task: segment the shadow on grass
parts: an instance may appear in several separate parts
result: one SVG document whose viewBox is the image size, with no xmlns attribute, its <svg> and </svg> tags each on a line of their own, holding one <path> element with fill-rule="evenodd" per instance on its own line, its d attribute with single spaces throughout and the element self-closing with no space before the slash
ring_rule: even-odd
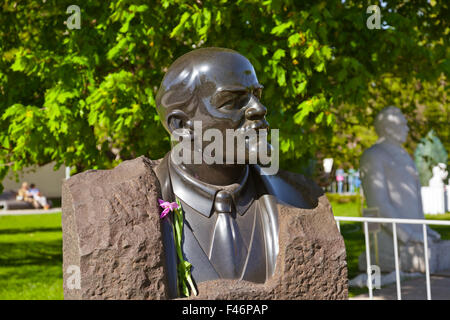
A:
<svg viewBox="0 0 450 320">
<path fill-rule="evenodd" d="M 62 228 L 58 227 L 49 227 L 45 228 L 24 228 L 8 229 L 0 230 L 0 235 L 4 235 L 23 234 L 39 232 L 60 232 Z"/>
<path fill-rule="evenodd" d="M 0 266 L 5 267 L 15 267 L 27 265 L 49 266 L 52 265 L 61 265 L 62 257 L 62 240 L 52 240 L 50 241 L 31 241 L 9 242 L 0 242 Z"/>
<path fill-rule="evenodd" d="M 0 300 L 33 299 L 63 299 L 62 280 L 62 235 L 58 217 L 51 217 L 8 217 L 8 219 L 2 219 L 2 228 L 0 232 Z"/>
</svg>

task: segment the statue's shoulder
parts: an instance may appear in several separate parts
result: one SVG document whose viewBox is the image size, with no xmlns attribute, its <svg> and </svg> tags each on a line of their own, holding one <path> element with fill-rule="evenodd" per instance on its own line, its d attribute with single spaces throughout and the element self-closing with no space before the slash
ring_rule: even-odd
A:
<svg viewBox="0 0 450 320">
<path fill-rule="evenodd" d="M 363 153 L 363 156 L 370 157 L 376 157 L 380 155 L 380 153 L 384 153 L 384 151 L 381 145 L 382 144 L 376 143 L 370 147 L 366 149 Z"/>
<path fill-rule="evenodd" d="M 255 166 L 261 180 L 264 185 L 266 190 L 280 201 L 299 208 L 312 208 L 317 206 L 319 200 L 324 194 L 323 190 L 312 180 L 301 174 L 280 169 L 275 175 L 262 175 L 260 170 Z"/>
<path fill-rule="evenodd" d="M 377 143 L 364 151 L 360 159 L 360 163 L 362 167 L 363 166 L 368 163 L 375 164 L 383 162 L 387 157 L 388 156 L 381 144 Z"/>
<path fill-rule="evenodd" d="M 285 170 L 280 170 L 277 175 L 282 179 L 291 185 L 299 192 L 303 195 L 312 199 L 316 199 L 324 194 L 323 189 L 313 180 L 301 174 Z"/>
</svg>

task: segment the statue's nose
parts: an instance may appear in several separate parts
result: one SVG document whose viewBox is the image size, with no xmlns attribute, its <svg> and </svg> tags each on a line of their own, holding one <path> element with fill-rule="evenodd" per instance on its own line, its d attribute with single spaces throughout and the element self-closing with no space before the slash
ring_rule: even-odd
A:
<svg viewBox="0 0 450 320">
<path fill-rule="evenodd" d="M 249 120 L 255 120 L 262 119 L 266 115 L 267 111 L 266 107 L 262 104 L 261 104 L 259 100 L 254 97 L 252 97 L 249 103 L 248 107 L 245 112 L 246 118 Z"/>
</svg>

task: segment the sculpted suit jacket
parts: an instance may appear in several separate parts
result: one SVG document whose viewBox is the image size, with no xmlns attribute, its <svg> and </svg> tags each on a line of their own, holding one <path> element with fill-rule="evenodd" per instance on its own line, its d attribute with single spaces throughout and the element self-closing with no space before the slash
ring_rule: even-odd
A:
<svg viewBox="0 0 450 320">
<path fill-rule="evenodd" d="M 299 208 L 312 208 L 312 204 L 303 198 L 302 194 L 291 185 L 277 175 L 260 175 L 261 168 L 257 166 L 247 166 L 244 176 L 233 191 L 229 190 L 232 200 L 229 206 L 231 211 L 221 216 L 214 210 L 216 193 L 224 188 L 203 183 L 181 172 L 171 161 L 168 153 L 155 170 L 160 183 L 164 200 L 174 202 L 176 196 L 182 204 L 185 219 L 184 223 L 182 248 L 184 259 L 192 264 L 192 277 L 197 284 L 204 281 L 219 279 L 241 279 L 259 283 L 263 283 L 271 277 L 275 268 L 278 251 L 278 215 L 277 202 L 283 202 Z M 173 239 L 171 215 L 163 221 L 163 233 L 168 270 L 169 285 L 171 296 L 176 297 L 177 289 L 176 253 Z M 230 223 L 230 236 L 226 239 L 222 239 L 227 236 L 222 230 L 227 228 Z M 230 221 L 221 221 L 226 219 Z"/>
</svg>

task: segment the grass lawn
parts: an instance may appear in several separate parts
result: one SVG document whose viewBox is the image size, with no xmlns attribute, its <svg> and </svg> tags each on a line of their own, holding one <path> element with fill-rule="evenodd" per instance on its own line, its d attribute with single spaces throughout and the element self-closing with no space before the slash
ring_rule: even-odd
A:
<svg viewBox="0 0 450 320">
<path fill-rule="evenodd" d="M 0 216 L 0 300 L 33 299 L 63 299 L 62 282 L 62 247 L 61 214 L 55 214 L 12 216 Z"/>
<path fill-rule="evenodd" d="M 62 280 L 62 248 L 61 213 L 53 214 L 17 216 L 0 216 L 0 300 L 33 299 L 63 299 Z M 344 237 L 347 252 L 348 272 L 349 280 L 361 273 L 358 269 L 358 257 L 365 250 L 362 224 L 357 222 L 341 222 L 341 231 Z M 345 202 L 334 196 L 330 197 L 334 215 L 345 216 L 359 216 L 359 205 L 356 200 Z M 450 228 L 445 226 L 432 226 L 432 228 L 439 232 L 443 239 L 450 239 Z M 450 220 L 450 213 L 443 215 L 427 215 L 426 219 Z M 352 288 L 348 291 L 350 297 L 366 292 L 368 290 Z"/>
<path fill-rule="evenodd" d="M 365 245 L 363 228 L 363 224 L 359 222 L 345 222 L 340 222 L 341 232 L 344 238 L 347 253 L 348 273 L 348 278 L 351 279 L 363 272 L 358 270 L 358 258 L 365 250 Z M 360 216 L 359 205 L 358 201 L 351 201 L 344 203 L 338 200 L 334 195 L 329 199 L 333 209 L 334 216 L 351 216 L 355 217 Z M 443 240 L 450 240 L 450 227 L 446 226 L 435 226 L 431 225 L 430 227 L 440 233 Z M 426 215 L 426 219 L 445 220 L 450 220 L 450 213 L 437 215 Z M 349 296 L 351 297 L 359 294 L 368 292 L 368 289 L 349 288 Z"/>
</svg>

